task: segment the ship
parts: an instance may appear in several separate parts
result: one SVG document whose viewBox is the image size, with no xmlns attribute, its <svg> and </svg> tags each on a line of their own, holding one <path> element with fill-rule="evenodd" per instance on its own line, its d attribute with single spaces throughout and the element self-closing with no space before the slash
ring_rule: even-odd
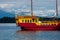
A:
<svg viewBox="0 0 60 40">
<path fill-rule="evenodd" d="M 58 0 L 56 0 L 56 16 L 50 18 L 53 18 L 50 20 L 41 20 L 40 18 L 33 15 L 33 7 L 32 0 L 31 1 L 31 15 L 30 16 L 26 15 L 28 16 L 17 16 L 17 12 L 15 15 L 16 23 L 17 26 L 21 28 L 21 30 L 32 31 L 38 31 L 36 30 L 40 31 L 38 30 L 45 31 L 51 31 L 60 30 L 60 21 L 58 19 Z M 53 19 L 55 20 L 52 20 Z"/>
</svg>

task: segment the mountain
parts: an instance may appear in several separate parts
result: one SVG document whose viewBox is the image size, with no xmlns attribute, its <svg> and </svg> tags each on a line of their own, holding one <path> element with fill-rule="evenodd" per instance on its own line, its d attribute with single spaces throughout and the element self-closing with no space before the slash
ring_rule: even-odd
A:
<svg viewBox="0 0 60 40">
<path fill-rule="evenodd" d="M 14 12 L 8 12 L 1 10 L 0 11 L 0 18 L 5 17 L 14 17 Z"/>
<path fill-rule="evenodd" d="M 7 17 L 14 17 L 15 13 L 14 11 L 8 12 L 1 10 L 0 11 L 0 18 Z M 23 16 L 21 15 L 26 15 L 31 12 L 20 12 L 21 13 L 17 15 Z"/>
</svg>

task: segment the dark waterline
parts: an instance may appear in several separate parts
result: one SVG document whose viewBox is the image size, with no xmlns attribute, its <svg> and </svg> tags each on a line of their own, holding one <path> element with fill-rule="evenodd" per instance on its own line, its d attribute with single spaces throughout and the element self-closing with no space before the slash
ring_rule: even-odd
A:
<svg viewBox="0 0 60 40">
<path fill-rule="evenodd" d="M 58 31 L 21 31 L 19 27 L 15 27 L 17 26 L 14 24 L 0 24 L 0 40 L 60 40 L 60 32 Z"/>
</svg>

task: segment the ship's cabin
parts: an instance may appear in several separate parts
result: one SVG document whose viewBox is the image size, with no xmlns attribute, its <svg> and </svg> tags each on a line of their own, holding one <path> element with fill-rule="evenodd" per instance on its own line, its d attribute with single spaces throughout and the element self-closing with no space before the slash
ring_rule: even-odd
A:
<svg viewBox="0 0 60 40">
<path fill-rule="evenodd" d="M 39 23 L 37 22 L 45 23 L 52 22 L 56 23 L 57 21 L 52 19 L 48 19 L 47 21 L 47 19 L 43 19 L 43 20 L 40 18 L 33 16 L 22 16 L 15 18 L 19 20 L 15 20 L 18 21 L 20 23 Z"/>
<path fill-rule="evenodd" d="M 16 23 L 18 24 L 19 23 L 34 23 L 38 25 L 44 24 L 42 25 L 49 24 L 49 25 L 52 24 L 50 25 L 55 24 L 57 25 L 59 23 L 56 21 L 47 20 L 43 21 L 45 20 L 41 21 L 40 18 L 33 16 L 19 16 L 21 17 L 17 17 Z"/>
<path fill-rule="evenodd" d="M 18 18 L 20 23 L 37 23 L 39 20 L 40 19 L 34 16 L 33 17 L 29 16 L 21 16 Z"/>
</svg>

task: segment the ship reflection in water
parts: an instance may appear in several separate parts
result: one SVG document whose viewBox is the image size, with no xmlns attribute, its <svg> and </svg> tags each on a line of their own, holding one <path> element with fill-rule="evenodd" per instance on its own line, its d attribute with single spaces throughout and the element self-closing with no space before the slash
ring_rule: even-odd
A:
<svg viewBox="0 0 60 40">
<path fill-rule="evenodd" d="M 60 32 L 58 31 L 21 31 L 20 28 L 12 25 L 8 26 L 10 25 L 1 25 L 0 23 L 0 40 L 60 40 Z"/>
<path fill-rule="evenodd" d="M 60 36 L 59 32 L 55 31 L 50 32 L 52 31 L 18 31 L 17 34 L 17 40 L 59 40 L 60 39 L 59 36 L 60 38 L 59 34 Z"/>
</svg>

